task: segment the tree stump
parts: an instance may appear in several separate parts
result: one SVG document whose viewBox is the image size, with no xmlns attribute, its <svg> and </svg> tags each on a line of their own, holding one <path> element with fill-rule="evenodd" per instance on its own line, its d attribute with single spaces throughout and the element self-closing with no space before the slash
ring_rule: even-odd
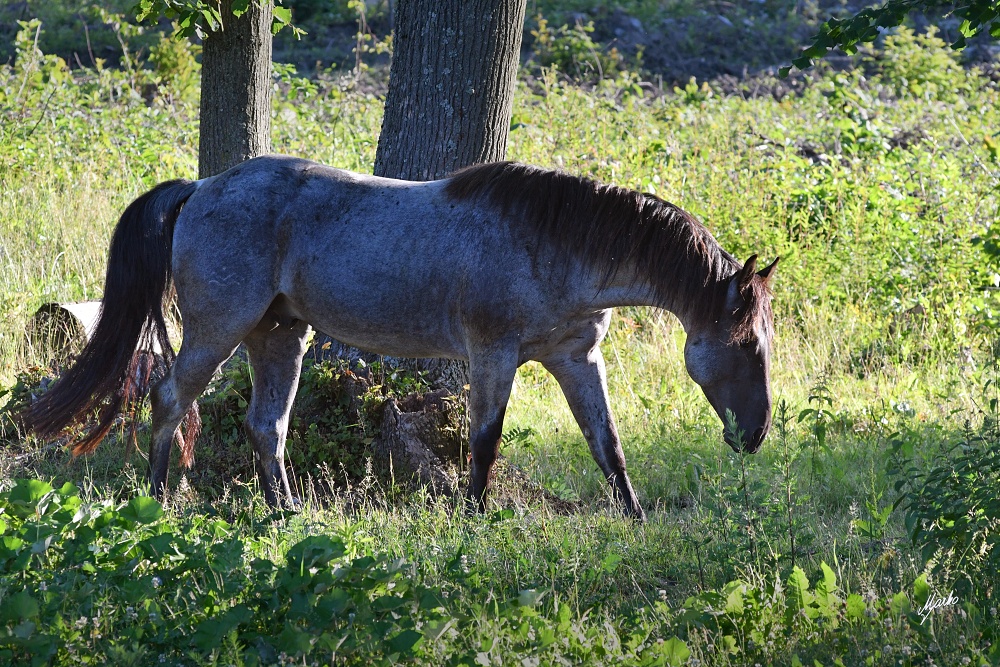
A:
<svg viewBox="0 0 1000 667">
<path fill-rule="evenodd" d="M 401 400 L 390 399 L 385 402 L 381 435 L 375 445 L 375 454 L 389 462 L 395 479 L 408 478 L 430 487 L 436 492 L 452 496 L 457 490 L 463 450 L 462 417 L 459 400 L 445 389 L 423 394 L 413 394 Z"/>
</svg>

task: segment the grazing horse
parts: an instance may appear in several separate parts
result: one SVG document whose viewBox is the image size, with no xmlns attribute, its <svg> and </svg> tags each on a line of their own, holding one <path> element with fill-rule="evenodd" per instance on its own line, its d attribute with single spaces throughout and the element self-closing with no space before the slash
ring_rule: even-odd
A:
<svg viewBox="0 0 1000 667">
<path fill-rule="evenodd" d="M 562 173 L 508 162 L 469 167 L 441 181 L 409 182 L 353 173 L 290 157 L 267 156 L 249 160 L 213 178 L 164 182 L 127 206 L 111 241 L 102 313 L 94 334 L 74 366 L 21 416 L 25 425 L 42 437 L 53 437 L 101 408 L 96 425 L 74 445 L 75 454 L 93 450 L 128 404 L 142 398 L 140 351 L 156 340 L 168 356 L 169 372 L 151 387 L 152 429 L 149 459 L 152 489 L 157 498 L 165 494 L 170 447 L 178 439 L 184 464 L 190 465 L 199 423 L 195 401 L 241 341 L 248 350 L 255 377 L 246 423 L 267 503 L 292 497 L 283 461 L 286 432 L 310 326 L 361 349 L 396 357 L 465 359 L 469 361 L 471 477 L 467 495 L 470 507 L 483 511 L 490 472 L 497 456 L 505 411 L 517 367 L 535 359 L 556 377 L 596 460 L 627 515 L 645 517 L 628 476 L 619 437 L 609 406 L 605 365 L 599 345 L 608 330 L 612 306 L 649 305 L 673 311 L 687 332 L 684 354 L 687 369 L 723 421 L 731 410 L 742 436 L 725 431 L 728 444 L 755 453 L 770 428 L 772 401 L 768 375 L 773 333 L 769 286 L 777 261 L 757 273 L 753 256 L 741 267 L 690 214 L 658 198 Z M 175 358 L 168 340 L 162 307 L 172 281 L 183 320 L 183 342 Z"/>
</svg>

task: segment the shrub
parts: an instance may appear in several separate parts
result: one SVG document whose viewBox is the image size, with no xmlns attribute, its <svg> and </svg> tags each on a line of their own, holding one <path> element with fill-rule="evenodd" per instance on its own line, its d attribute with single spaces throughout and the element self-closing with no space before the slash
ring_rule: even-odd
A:
<svg viewBox="0 0 1000 667">
<path fill-rule="evenodd" d="M 955 101 L 955 89 L 966 83 L 966 74 L 959 62 L 956 52 L 937 36 L 937 29 L 932 26 L 924 34 L 917 34 L 905 26 L 885 38 L 884 48 L 866 60 L 874 70 L 875 77 L 899 96 L 908 96 L 945 101 Z"/>
<path fill-rule="evenodd" d="M 985 599 L 993 596 L 998 588 L 997 574 L 1000 569 L 1000 479 L 1000 350 L 994 347 L 994 358 L 990 376 L 982 386 L 984 413 L 982 425 L 976 430 L 967 424 L 964 438 L 940 452 L 926 471 L 911 466 L 894 486 L 903 493 L 897 503 L 905 511 L 905 524 L 914 545 L 919 546 L 924 560 L 934 574 L 954 588 L 959 595 L 978 594 Z"/>
<path fill-rule="evenodd" d="M 593 80 L 602 79 L 626 68 L 625 57 L 614 47 L 606 49 L 591 38 L 594 28 L 592 20 L 585 24 L 578 22 L 571 27 L 563 25 L 556 29 L 552 29 L 545 18 L 540 15 L 536 18 L 537 28 L 530 33 L 534 38 L 533 47 L 535 60 L 543 67 L 555 67 L 560 71 L 576 79 L 583 80 Z"/>
</svg>

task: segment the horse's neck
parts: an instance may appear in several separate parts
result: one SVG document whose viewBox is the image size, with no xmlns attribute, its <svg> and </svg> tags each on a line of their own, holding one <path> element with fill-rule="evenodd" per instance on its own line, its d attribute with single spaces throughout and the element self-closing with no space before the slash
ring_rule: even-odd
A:
<svg viewBox="0 0 1000 667">
<path fill-rule="evenodd" d="M 672 295 L 663 295 L 658 293 L 648 281 L 637 277 L 630 271 L 620 271 L 607 285 L 595 284 L 596 295 L 594 303 L 601 308 L 608 308 L 626 306 L 650 306 L 666 310 L 675 314 L 687 330 L 686 315 L 690 309 L 685 307 Z"/>
<path fill-rule="evenodd" d="M 597 276 L 594 287 L 597 292 L 595 303 L 599 303 L 603 308 L 622 306 L 650 306 L 666 310 L 674 314 L 687 331 L 690 322 L 696 318 L 695 314 L 701 304 L 692 302 L 692 290 L 683 290 L 680 284 L 656 287 L 651 279 L 630 267 L 622 267 L 606 284 L 602 284 L 602 276 Z M 711 287 L 706 286 L 695 291 L 695 298 L 712 299 Z M 701 275 L 700 271 L 683 271 L 678 274 L 685 276 L 687 280 L 699 280 L 694 276 Z"/>
</svg>

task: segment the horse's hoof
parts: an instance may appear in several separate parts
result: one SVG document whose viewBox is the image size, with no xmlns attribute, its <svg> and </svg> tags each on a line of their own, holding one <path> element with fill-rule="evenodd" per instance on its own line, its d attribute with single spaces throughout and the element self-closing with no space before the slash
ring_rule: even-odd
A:
<svg viewBox="0 0 1000 667">
<path fill-rule="evenodd" d="M 467 517 L 471 518 L 475 516 L 485 514 L 485 501 L 478 500 L 471 496 L 465 496 L 463 504 L 464 506 L 464 513 Z"/>
</svg>

